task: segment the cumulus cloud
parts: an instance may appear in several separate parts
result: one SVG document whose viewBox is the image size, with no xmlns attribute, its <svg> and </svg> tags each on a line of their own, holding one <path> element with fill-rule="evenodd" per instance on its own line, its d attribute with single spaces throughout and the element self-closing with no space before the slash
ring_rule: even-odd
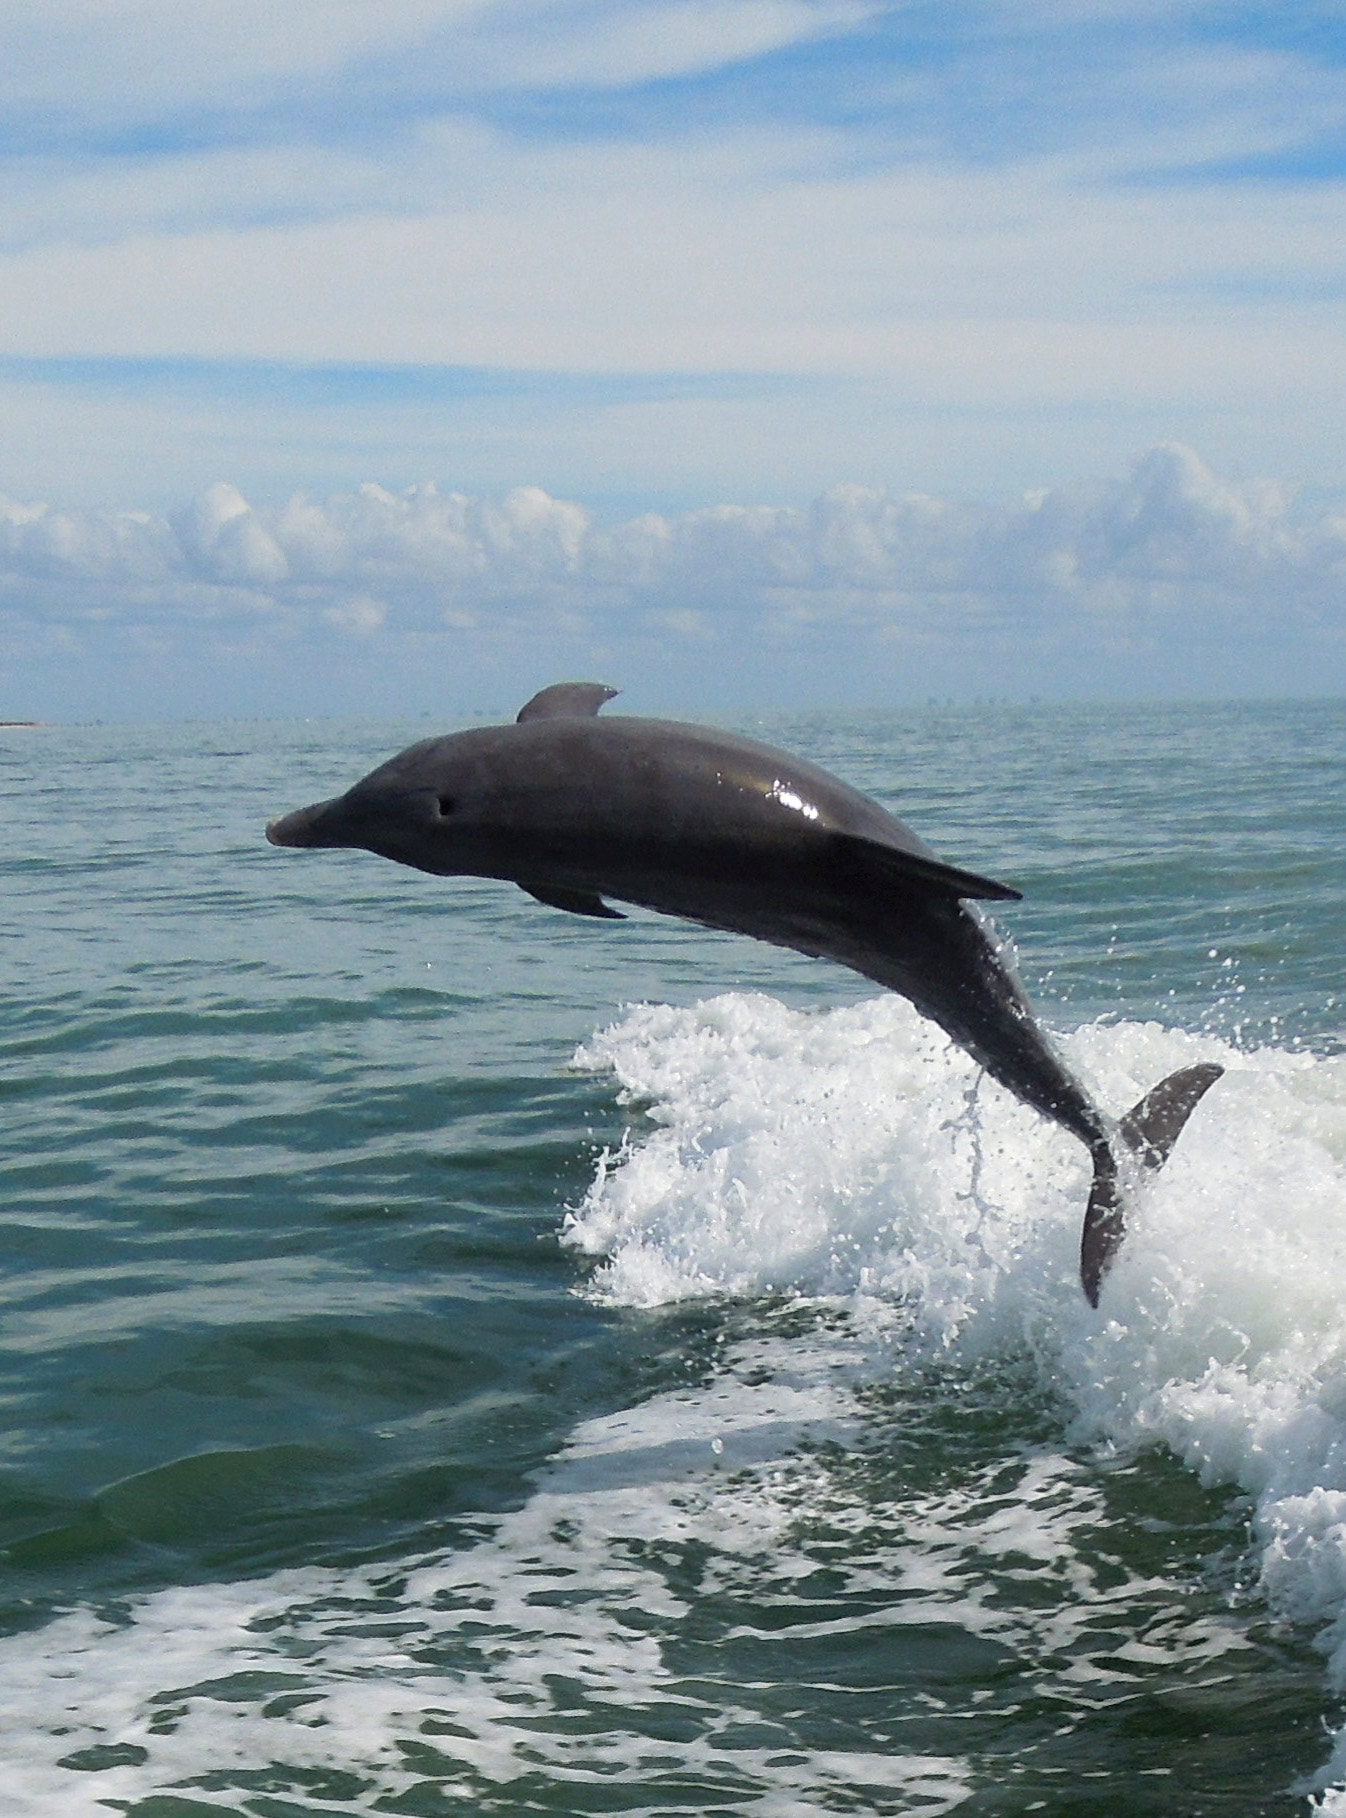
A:
<svg viewBox="0 0 1346 1818">
<path fill-rule="evenodd" d="M 841 485 L 802 508 L 726 505 L 605 525 L 583 506 L 528 486 L 488 499 L 421 485 L 395 494 L 375 484 L 321 498 L 299 495 L 278 506 L 252 505 L 235 486 L 219 482 L 170 517 L 146 512 L 74 513 L 0 500 L 0 617 L 13 641 L 23 628 L 71 639 L 146 632 L 184 644 L 250 627 L 255 638 L 381 640 L 469 631 L 518 644 L 561 627 L 610 638 L 637 630 L 667 641 L 786 637 L 813 626 L 829 637 L 902 636 L 949 642 L 990 632 L 1024 645 L 1065 632 L 1131 636 L 1162 626 L 1181 637 L 1240 638 L 1276 625 L 1288 638 L 1306 630 L 1346 637 L 1346 513 L 1302 513 L 1278 484 L 1220 479 L 1190 449 L 1165 444 L 1144 455 L 1125 478 L 1089 491 L 1054 489 L 995 506 Z"/>
</svg>

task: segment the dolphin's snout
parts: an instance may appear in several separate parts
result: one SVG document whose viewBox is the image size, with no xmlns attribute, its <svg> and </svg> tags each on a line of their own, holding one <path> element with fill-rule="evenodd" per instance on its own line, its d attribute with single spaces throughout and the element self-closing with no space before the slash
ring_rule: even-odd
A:
<svg viewBox="0 0 1346 1818">
<path fill-rule="evenodd" d="M 301 847 L 311 843 L 304 836 L 312 820 L 311 810 L 299 810 L 273 819 L 266 826 L 266 838 L 271 844 L 283 847 Z"/>
<path fill-rule="evenodd" d="M 271 844 L 283 847 L 300 848 L 343 844 L 348 842 L 339 837 L 339 830 L 331 811 L 342 798 L 332 798 L 272 819 L 266 826 L 266 837 Z"/>
</svg>

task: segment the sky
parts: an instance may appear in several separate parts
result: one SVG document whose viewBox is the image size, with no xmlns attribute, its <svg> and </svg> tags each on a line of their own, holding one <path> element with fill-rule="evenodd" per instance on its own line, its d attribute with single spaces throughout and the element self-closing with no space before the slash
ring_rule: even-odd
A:
<svg viewBox="0 0 1346 1818">
<path fill-rule="evenodd" d="M 337 712 L 456 714 L 515 703 L 560 675 L 610 680 L 634 709 L 689 713 L 976 698 L 1134 697 L 1346 692 L 1346 0 L 1271 6 L 1148 0 L 361 0 L 0 0 L 0 717 L 121 718 Z"/>
</svg>

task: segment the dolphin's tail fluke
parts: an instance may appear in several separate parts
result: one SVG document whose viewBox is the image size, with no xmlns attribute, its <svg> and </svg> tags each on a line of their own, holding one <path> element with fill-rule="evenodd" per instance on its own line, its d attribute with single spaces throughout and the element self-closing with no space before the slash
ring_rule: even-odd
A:
<svg viewBox="0 0 1346 1818">
<path fill-rule="evenodd" d="M 1119 1149 L 1144 1171 L 1155 1171 L 1163 1165 L 1196 1106 L 1224 1070 L 1217 1063 L 1198 1063 L 1179 1070 L 1156 1085 L 1122 1120 L 1113 1145 L 1099 1143 L 1093 1152 L 1094 1177 L 1085 1217 L 1081 1245 L 1081 1281 L 1090 1305 L 1097 1307 L 1102 1281 L 1126 1231 Z"/>
</svg>

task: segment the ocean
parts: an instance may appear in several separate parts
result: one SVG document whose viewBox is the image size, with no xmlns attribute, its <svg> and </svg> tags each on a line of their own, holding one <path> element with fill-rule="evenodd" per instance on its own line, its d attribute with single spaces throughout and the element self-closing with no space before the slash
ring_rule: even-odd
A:
<svg viewBox="0 0 1346 1818">
<path fill-rule="evenodd" d="M 1346 702 L 1142 706 L 934 706 L 888 715 L 792 715 L 740 724 L 871 791 L 952 860 L 1023 889 L 998 915 L 1043 1018 L 1103 1105 L 1119 1113 L 1175 1066 L 1212 1057 L 1228 1068 L 1141 1199 L 1097 1313 L 1081 1297 L 1075 1262 L 1088 1170 L 1083 1146 L 1014 1102 L 900 1000 L 837 968 L 639 913 L 613 926 L 562 915 L 499 883 L 431 879 L 364 854 L 277 852 L 262 837 L 269 816 L 338 791 L 401 745 L 452 725 L 319 721 L 0 730 L 2 955 L 0 1787 L 15 1818 L 290 1818 L 311 1814 L 1106 1814 L 1111 1818 L 1346 1814 L 1346 1519 Z"/>
</svg>

